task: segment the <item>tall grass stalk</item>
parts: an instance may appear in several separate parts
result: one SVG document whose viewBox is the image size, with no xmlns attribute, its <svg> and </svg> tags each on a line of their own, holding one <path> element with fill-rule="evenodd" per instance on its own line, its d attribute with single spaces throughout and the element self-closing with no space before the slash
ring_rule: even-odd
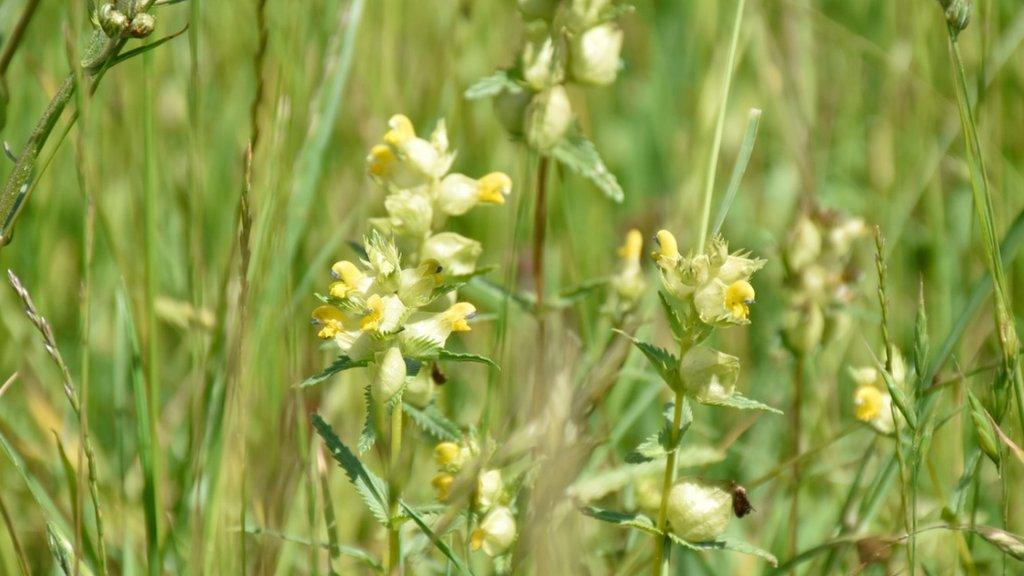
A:
<svg viewBox="0 0 1024 576">
<path fill-rule="evenodd" d="M 537 337 L 535 376 L 533 395 L 532 414 L 537 416 L 541 412 L 548 393 L 547 373 L 546 368 L 548 351 L 547 346 L 547 314 L 545 298 L 545 257 L 546 251 L 548 199 L 547 195 L 549 164 L 549 157 L 543 154 L 539 156 L 536 174 L 533 231 L 533 240 L 532 263 L 535 298 L 535 312 L 538 332 Z"/>
<path fill-rule="evenodd" d="M 24 311 L 43 339 L 44 347 L 61 374 L 64 394 L 73 412 L 80 423 L 85 422 L 81 397 L 72 377 L 70 371 L 59 350 L 51 327 L 47 320 L 39 314 L 31 297 L 19 278 L 9 269 L 7 278 L 24 305 Z M 105 555 L 104 538 L 103 512 L 99 496 L 98 468 L 91 438 L 88 428 L 81 428 L 80 434 L 88 469 L 89 491 L 96 519 L 97 537 L 100 543 L 100 553 Z M 106 570 L 106 559 L 100 561 L 103 570 Z"/>
<path fill-rule="evenodd" d="M 982 240 L 986 264 L 993 281 L 994 307 L 994 318 L 1006 376 L 1012 381 L 1018 420 L 1024 431 L 1024 378 L 1020 358 L 1020 343 L 1016 329 L 1013 310 L 1010 298 L 995 227 L 993 202 L 976 122 L 970 101 L 965 69 L 959 47 L 959 30 L 951 23 L 947 23 L 947 29 L 959 115 L 964 134 L 965 152 L 968 162 L 975 209 Z"/>
</svg>

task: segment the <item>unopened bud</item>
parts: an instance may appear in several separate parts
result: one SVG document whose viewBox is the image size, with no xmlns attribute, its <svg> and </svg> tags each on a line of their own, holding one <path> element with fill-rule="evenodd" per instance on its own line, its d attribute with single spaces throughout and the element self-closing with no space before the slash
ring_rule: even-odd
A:
<svg viewBox="0 0 1024 576">
<path fill-rule="evenodd" d="M 526 116 L 526 133 L 528 141 L 532 146 L 541 150 L 549 149 L 560 141 L 567 131 L 572 121 L 572 107 L 567 93 L 563 86 L 555 86 L 536 95 L 527 109 Z"/>
<path fill-rule="evenodd" d="M 614 82 L 617 76 L 620 64 L 620 56 L 623 40 L 623 31 L 613 23 L 606 23 L 592 28 L 574 37 L 570 46 L 570 68 L 573 79 L 581 83 L 599 86 L 605 86 Z"/>
<path fill-rule="evenodd" d="M 129 29 L 130 36 L 141 39 L 150 35 L 155 30 L 155 17 L 148 13 L 139 13 L 131 21 Z"/>
<path fill-rule="evenodd" d="M 113 38 L 119 37 L 128 30 L 129 24 L 128 18 L 112 4 L 107 3 L 101 6 L 98 12 L 98 21 L 101 28 L 108 37 Z"/>
</svg>

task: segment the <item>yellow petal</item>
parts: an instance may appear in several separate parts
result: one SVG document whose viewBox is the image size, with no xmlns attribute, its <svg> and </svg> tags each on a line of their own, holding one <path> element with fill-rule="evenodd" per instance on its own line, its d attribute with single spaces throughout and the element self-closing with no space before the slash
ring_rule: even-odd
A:
<svg viewBox="0 0 1024 576">
<path fill-rule="evenodd" d="M 512 181 L 510 177 L 502 172 L 493 172 L 480 178 L 477 185 L 478 189 L 477 194 L 481 202 L 496 204 L 500 205 L 505 203 L 505 196 L 511 193 L 512 185 Z"/>
<path fill-rule="evenodd" d="M 625 243 L 618 250 L 618 255 L 625 260 L 638 260 L 642 250 L 643 239 L 640 231 L 636 229 L 632 229 L 626 234 Z"/>
<path fill-rule="evenodd" d="M 858 420 L 868 422 L 876 418 L 882 410 L 884 403 L 883 394 L 878 388 L 868 385 L 857 387 L 854 398 L 855 411 L 855 415 Z"/>
<path fill-rule="evenodd" d="M 749 304 L 753 303 L 755 298 L 755 292 L 751 284 L 745 280 L 737 280 L 730 285 L 726 290 L 725 295 L 725 307 L 735 318 L 744 319 L 748 318 L 749 314 Z"/>
<path fill-rule="evenodd" d="M 368 298 L 366 303 L 369 311 L 363 318 L 361 322 L 361 329 L 365 331 L 374 331 L 379 330 L 382 319 L 383 321 L 384 304 L 382 299 L 378 294 L 373 294 Z"/>
<path fill-rule="evenodd" d="M 376 145 L 371 150 L 366 160 L 370 174 L 376 177 L 385 178 L 391 173 L 397 161 L 397 159 L 392 149 L 386 145 Z"/>
<path fill-rule="evenodd" d="M 401 114 L 397 114 L 392 116 L 388 123 L 390 130 L 384 135 L 384 142 L 392 146 L 398 147 L 409 140 L 416 137 L 414 128 L 409 118 Z"/>
<path fill-rule="evenodd" d="M 666 230 L 660 230 L 655 236 L 655 241 L 658 247 L 652 254 L 660 266 L 672 266 L 679 257 L 678 245 L 673 234 Z"/>
<path fill-rule="evenodd" d="M 341 311 L 332 306 L 327 305 L 323 305 L 318 307 L 313 311 L 312 316 L 313 324 L 321 329 L 318 332 L 318 337 L 322 339 L 331 339 L 344 330 L 343 323 L 344 317 Z"/>
<path fill-rule="evenodd" d="M 452 332 L 470 331 L 471 329 L 467 321 L 476 311 L 475 307 L 471 304 L 464 302 L 458 302 L 450 307 L 448 310 L 443 313 L 443 320 L 450 324 Z"/>
</svg>

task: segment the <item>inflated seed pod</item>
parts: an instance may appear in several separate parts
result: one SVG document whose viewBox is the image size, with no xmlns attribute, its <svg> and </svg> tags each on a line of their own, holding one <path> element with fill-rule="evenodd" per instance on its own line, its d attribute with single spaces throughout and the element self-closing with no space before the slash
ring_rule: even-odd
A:
<svg viewBox="0 0 1024 576">
<path fill-rule="evenodd" d="M 131 21 L 129 29 L 130 36 L 137 38 L 144 38 L 150 35 L 155 30 L 155 17 L 147 13 L 139 13 Z"/>
<path fill-rule="evenodd" d="M 100 27 L 107 36 L 111 38 L 116 38 L 124 34 L 127 30 L 129 26 L 129 22 L 127 16 L 113 5 L 108 3 L 101 6 L 97 13 L 97 17 Z"/>
</svg>

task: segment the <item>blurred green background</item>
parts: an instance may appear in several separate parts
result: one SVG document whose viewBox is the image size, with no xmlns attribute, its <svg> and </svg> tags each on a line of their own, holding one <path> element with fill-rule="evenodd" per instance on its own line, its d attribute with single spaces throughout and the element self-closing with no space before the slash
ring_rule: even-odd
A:
<svg viewBox="0 0 1024 576">
<path fill-rule="evenodd" d="M 116 573 L 144 573 L 148 558 L 137 425 L 142 411 L 154 416 L 160 566 L 164 573 L 327 574 L 327 552 L 296 541 L 324 541 L 317 448 L 311 441 L 307 414 L 320 409 L 344 439 L 354 442 L 362 425 L 361 376 L 345 376 L 326 386 L 300 391 L 293 387 L 329 361 L 307 323 L 316 290 L 325 289 L 330 262 L 353 255 L 346 242 L 360 239 L 367 218 L 382 212 L 382 194 L 365 175 L 364 158 L 392 113 L 405 112 L 423 132 L 444 117 L 461 173 L 506 171 L 516 183 L 509 203 L 451 220 L 452 229 L 483 242 L 492 280 L 528 289 L 533 157 L 503 132 L 488 102 L 468 102 L 461 95 L 475 80 L 513 61 L 523 28 L 513 1 L 377 0 L 354 19 L 350 1 L 268 2 L 266 51 L 249 206 L 253 218 L 248 296 L 240 307 L 239 209 L 256 76 L 252 65 L 258 42 L 257 2 L 192 0 L 157 8 L 157 37 L 191 26 L 182 36 L 109 72 L 58 150 L 68 111 L 42 154 L 54 153 L 0 262 L 19 275 L 52 327 L 76 383 L 88 382 L 88 423 L 96 445 L 110 556 Z M 919 281 L 924 287 L 934 348 L 946 336 L 984 268 L 974 217 L 942 13 L 933 0 L 752 0 L 747 7 L 726 124 L 716 193 L 724 191 L 752 107 L 764 111 L 753 158 L 722 231 L 732 245 L 770 259 L 758 280 L 752 327 L 723 334 L 721 347 L 743 359 L 741 386 L 748 394 L 785 410 L 792 398 L 792 363 L 779 338 L 787 297 L 779 255 L 802 196 L 878 225 L 888 241 L 892 325 L 898 346 L 910 351 Z M 579 121 L 627 192 L 618 206 L 577 176 L 556 169 L 550 190 L 548 282 L 554 292 L 612 272 L 624 231 L 673 229 L 683 247 L 694 246 L 735 2 L 639 0 L 625 18 L 624 70 L 613 87 L 570 91 Z M 0 431 L 7 449 L 23 463 L 23 475 L 9 458 L 0 459 L 0 493 L 34 573 L 57 573 L 44 536 L 47 522 L 72 526 L 72 504 L 54 435 L 74 459 L 80 435 L 56 371 L 12 289 L 0 288 L 0 381 L 19 375 L 0 400 Z M 1022 206 L 1024 142 L 1024 7 L 1011 0 L 980 0 L 962 41 L 1002 236 Z M 441 403 L 453 421 L 475 424 L 488 377 L 498 380 L 491 431 L 500 443 L 523 418 L 535 321 L 513 306 L 507 342 L 497 351 L 491 313 L 502 312 L 501 299 L 470 290 L 465 294 L 484 314 L 463 345 L 502 363 L 500 375 L 475 366 L 454 368 Z M 85 6 L 43 0 L 4 79 L 10 96 L 2 138 L 18 151 L 69 68 L 69 53 L 82 49 L 89 30 Z M 855 328 L 816 357 L 807 391 L 805 447 L 813 447 L 853 425 L 848 366 L 866 364 L 881 350 L 871 240 L 864 240 L 855 258 L 864 273 L 850 312 Z M 700 473 L 743 481 L 760 477 L 790 456 L 790 418 L 701 410 L 690 441 L 728 451 L 723 460 Z M 874 433 L 860 427 L 803 465 L 800 550 L 831 539 L 853 476 Z M 600 444 L 634 407 L 640 417 L 591 467 L 620 467 L 623 454 L 660 425 L 656 379 L 633 357 L 591 419 L 590 438 Z M 974 442 L 968 420 L 955 414 L 933 440 L 934 477 L 922 477 L 921 524 L 937 521 Z M 788 559 L 789 483 L 785 473 L 750 493 L 758 512 L 730 530 Z M 582 351 L 609 337 L 599 293 L 582 298 L 561 315 L 567 371 Z M 574 566 L 582 573 L 611 574 L 627 532 L 577 517 L 567 541 L 594 553 Z M 978 480 L 979 523 L 1000 524 L 999 491 L 1008 485 L 1010 530 L 1024 531 L 1020 463 L 1010 462 L 1002 483 L 990 466 Z M 343 540 L 380 553 L 380 534 L 339 470 L 328 475 Z M 944 375 L 991 363 L 998 355 L 988 303 L 968 327 Z M 759 573 L 766 565 L 738 556 L 719 554 L 680 562 L 686 573 Z M 932 574 L 959 571 L 951 533 L 934 532 L 920 538 Z M 894 534 L 903 528 L 894 489 L 866 533 Z M 350 72 L 337 99 L 329 89 L 348 39 L 354 39 Z M 995 573 L 1003 560 L 993 549 L 971 541 L 980 573 Z M 429 441 L 423 438 L 421 484 L 409 487 L 413 499 L 430 499 Z M 15 550 L 6 530 L 0 540 L 0 574 L 18 573 Z M 25 2 L 5 0 L 0 5 L 0 30 L 11 31 Z M 955 412 L 963 397 L 955 391 L 944 397 L 940 414 Z M 842 547 L 844 574 L 858 565 L 855 549 Z M 133 382 L 149 390 L 151 405 L 137 405 Z M 344 557 L 340 573 L 361 573 L 365 565 Z M 966 383 L 985 390 L 993 375 L 984 371 Z M 869 477 L 889 459 L 879 454 L 868 462 Z M 1024 269 L 1017 260 L 1007 269 L 1013 286 Z M 664 326 L 654 323 L 652 340 L 665 341 Z M 892 443 L 879 439 L 877 449 L 889 455 Z"/>
</svg>

